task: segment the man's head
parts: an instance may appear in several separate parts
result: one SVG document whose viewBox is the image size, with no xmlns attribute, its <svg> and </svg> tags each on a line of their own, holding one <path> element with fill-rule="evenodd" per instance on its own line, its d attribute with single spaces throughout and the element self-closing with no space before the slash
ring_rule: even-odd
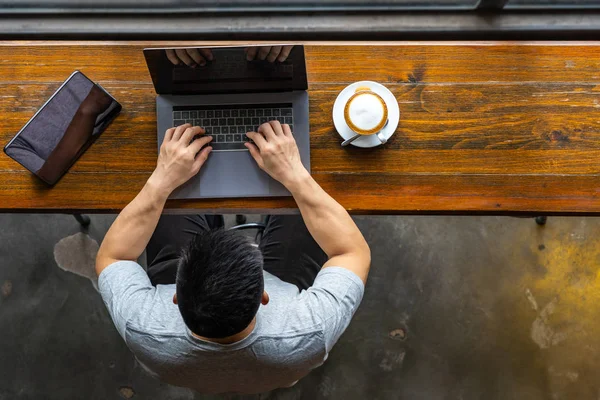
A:
<svg viewBox="0 0 600 400">
<path fill-rule="evenodd" d="M 263 294 L 264 285 L 263 278 L 263 260 L 261 252 L 244 237 L 234 232 L 222 230 L 217 230 L 197 235 L 182 252 L 179 263 L 176 284 L 177 303 L 185 324 L 193 333 L 208 338 L 224 338 L 241 332 L 251 323 L 258 310 Z"/>
</svg>

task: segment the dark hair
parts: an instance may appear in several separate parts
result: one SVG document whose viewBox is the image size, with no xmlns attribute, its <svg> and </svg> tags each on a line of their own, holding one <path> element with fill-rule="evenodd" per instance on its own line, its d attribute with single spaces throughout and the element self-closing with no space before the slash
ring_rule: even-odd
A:
<svg viewBox="0 0 600 400">
<path fill-rule="evenodd" d="M 187 327 L 195 334 L 209 338 L 224 338 L 240 332 L 248 326 L 258 311 L 264 287 L 263 274 L 263 260 L 261 252 L 245 237 L 235 232 L 222 230 L 216 230 L 199 234 L 182 250 L 178 267 L 176 283 L 177 301 L 180 312 Z"/>
</svg>

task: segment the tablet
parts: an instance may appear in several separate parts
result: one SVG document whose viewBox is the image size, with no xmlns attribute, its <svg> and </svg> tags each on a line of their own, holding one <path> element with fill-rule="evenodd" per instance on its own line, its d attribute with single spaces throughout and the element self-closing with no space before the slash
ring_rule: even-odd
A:
<svg viewBox="0 0 600 400">
<path fill-rule="evenodd" d="M 66 173 L 69 168 L 98 137 L 119 113 L 122 106 L 101 87 L 93 82 L 79 71 L 75 71 L 46 102 L 4 148 L 5 153 L 49 185 L 53 185 Z"/>
</svg>

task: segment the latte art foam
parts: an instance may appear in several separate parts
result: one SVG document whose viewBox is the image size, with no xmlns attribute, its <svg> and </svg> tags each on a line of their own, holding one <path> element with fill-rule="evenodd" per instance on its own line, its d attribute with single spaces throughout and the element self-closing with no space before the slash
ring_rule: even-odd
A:
<svg viewBox="0 0 600 400">
<path fill-rule="evenodd" d="M 381 130 L 387 118 L 387 108 L 383 100 L 376 94 L 372 92 L 361 93 L 359 92 L 351 97 L 345 108 L 345 115 L 346 121 L 352 130 L 361 134 L 371 134 Z"/>
<path fill-rule="evenodd" d="M 355 126 L 362 130 L 369 130 L 373 129 L 379 125 L 384 117 L 384 109 L 379 98 L 369 93 L 365 93 L 355 97 L 352 101 L 349 107 L 349 116 Z"/>
</svg>

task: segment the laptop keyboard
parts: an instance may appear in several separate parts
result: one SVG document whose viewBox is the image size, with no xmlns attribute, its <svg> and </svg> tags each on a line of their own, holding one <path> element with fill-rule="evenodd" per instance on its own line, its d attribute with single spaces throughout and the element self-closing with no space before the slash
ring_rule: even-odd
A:
<svg viewBox="0 0 600 400">
<path fill-rule="evenodd" d="M 219 106 L 182 106 L 174 107 L 173 116 L 173 125 L 178 126 L 187 123 L 204 128 L 207 134 L 213 137 L 211 144 L 213 151 L 236 150 L 246 150 L 244 142 L 252 141 L 246 136 L 246 132 L 256 131 L 260 125 L 268 121 L 277 120 L 283 124 L 288 124 L 293 133 L 293 110 L 291 104 L 271 104 L 267 105 Z"/>
</svg>

